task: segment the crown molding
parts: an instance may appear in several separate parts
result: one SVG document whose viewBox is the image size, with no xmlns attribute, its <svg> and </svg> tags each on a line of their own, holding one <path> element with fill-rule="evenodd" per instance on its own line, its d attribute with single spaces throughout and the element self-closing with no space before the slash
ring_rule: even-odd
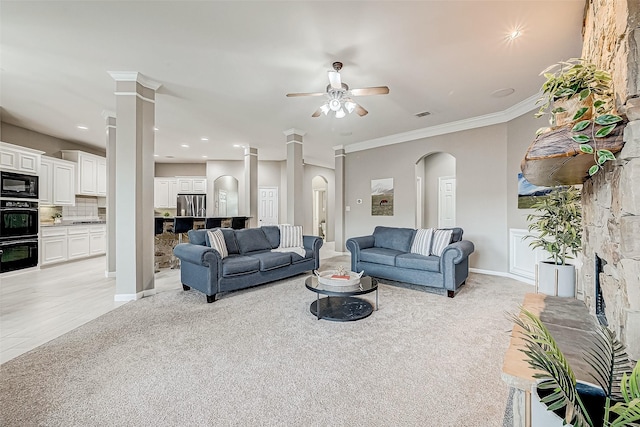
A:
<svg viewBox="0 0 640 427">
<path fill-rule="evenodd" d="M 531 111 L 536 108 L 536 102 L 541 95 L 538 93 L 502 111 L 443 124 L 387 136 L 364 141 L 344 146 L 345 152 L 349 153 L 401 143 L 407 142 L 419 139 L 442 135 L 507 122 L 526 113 Z"/>
<path fill-rule="evenodd" d="M 296 134 L 302 136 L 306 135 L 306 132 L 295 128 L 293 128 L 283 131 L 284 135 L 287 136 L 293 135 Z"/>
</svg>

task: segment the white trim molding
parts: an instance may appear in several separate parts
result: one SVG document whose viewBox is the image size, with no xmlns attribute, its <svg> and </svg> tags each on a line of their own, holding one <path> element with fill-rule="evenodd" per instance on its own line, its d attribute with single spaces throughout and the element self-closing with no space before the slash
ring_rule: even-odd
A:
<svg viewBox="0 0 640 427">
<path fill-rule="evenodd" d="M 473 268 L 469 268 L 469 272 L 480 274 L 496 276 L 504 277 L 513 279 L 533 286 L 535 285 L 534 281 L 521 276 L 519 276 L 512 274 L 503 272 Z"/>
<path fill-rule="evenodd" d="M 144 292 L 139 292 L 135 294 L 115 294 L 114 299 L 114 301 L 119 302 L 123 302 L 134 301 L 140 299 L 144 296 Z"/>
<path fill-rule="evenodd" d="M 115 81 L 134 81 L 138 83 L 146 88 L 156 91 L 162 86 L 162 84 L 150 79 L 142 74 L 138 72 L 134 71 L 106 71 Z"/>
<path fill-rule="evenodd" d="M 294 128 L 291 128 L 282 132 L 286 136 L 294 135 L 294 134 L 302 136 L 303 136 L 307 135 L 305 131 Z"/>
<path fill-rule="evenodd" d="M 350 153 L 385 146 L 436 136 L 498 124 L 507 122 L 536 108 L 536 101 L 540 98 L 540 94 L 536 94 L 503 111 L 470 118 L 443 124 L 387 136 L 364 141 L 348 145 L 344 147 L 346 153 Z"/>
</svg>

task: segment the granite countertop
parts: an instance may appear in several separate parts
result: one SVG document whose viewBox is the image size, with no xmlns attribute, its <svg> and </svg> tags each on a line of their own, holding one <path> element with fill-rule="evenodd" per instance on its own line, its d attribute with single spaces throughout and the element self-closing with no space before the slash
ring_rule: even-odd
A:
<svg viewBox="0 0 640 427">
<path fill-rule="evenodd" d="M 106 220 L 84 220 L 82 221 L 62 221 L 61 223 L 45 222 L 41 222 L 40 225 L 42 227 L 49 227 L 66 226 L 97 225 L 102 224 L 106 224 Z"/>
</svg>

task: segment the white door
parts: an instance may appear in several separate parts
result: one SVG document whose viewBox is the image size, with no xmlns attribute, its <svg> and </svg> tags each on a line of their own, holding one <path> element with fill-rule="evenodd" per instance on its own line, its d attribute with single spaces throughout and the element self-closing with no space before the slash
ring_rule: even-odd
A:
<svg viewBox="0 0 640 427">
<path fill-rule="evenodd" d="M 261 187 L 259 190 L 259 197 L 258 218 L 259 226 L 266 225 L 278 225 L 278 187 Z"/>
<path fill-rule="evenodd" d="M 456 221 L 456 177 L 440 177 L 439 180 L 438 219 L 438 227 L 441 228 L 455 227 Z"/>
<path fill-rule="evenodd" d="M 227 192 L 224 190 L 219 190 L 218 193 L 218 216 L 227 216 Z"/>
</svg>

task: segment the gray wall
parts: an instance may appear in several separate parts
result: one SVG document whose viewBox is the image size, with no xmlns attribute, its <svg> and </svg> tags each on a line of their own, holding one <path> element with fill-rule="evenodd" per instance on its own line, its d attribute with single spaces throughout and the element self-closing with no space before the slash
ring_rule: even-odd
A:
<svg viewBox="0 0 640 427">
<path fill-rule="evenodd" d="M 464 229 L 464 237 L 476 244 L 476 251 L 471 257 L 471 266 L 476 268 L 504 272 L 508 271 L 508 244 L 507 197 L 515 197 L 516 193 L 508 195 L 507 124 L 500 124 L 459 132 L 346 154 L 346 204 L 351 210 L 346 213 L 346 237 L 371 234 L 376 225 L 414 227 L 416 203 L 415 196 L 415 165 L 423 156 L 436 152 L 446 152 L 456 157 L 457 194 L 457 224 Z M 394 178 L 394 217 L 372 216 L 370 204 L 370 180 L 380 178 Z M 364 199 L 362 205 L 355 204 L 358 198 Z"/>
<path fill-rule="evenodd" d="M 43 134 L 2 122 L 0 125 L 0 140 L 7 143 L 43 151 L 48 156 L 58 158 L 62 158 L 60 150 L 78 150 L 101 156 L 106 157 L 106 150 L 91 146 L 77 143 Z"/>
<path fill-rule="evenodd" d="M 188 176 L 193 176 L 202 177 L 206 176 L 206 163 L 159 163 L 155 162 L 155 177 L 165 177 Z"/>
</svg>

